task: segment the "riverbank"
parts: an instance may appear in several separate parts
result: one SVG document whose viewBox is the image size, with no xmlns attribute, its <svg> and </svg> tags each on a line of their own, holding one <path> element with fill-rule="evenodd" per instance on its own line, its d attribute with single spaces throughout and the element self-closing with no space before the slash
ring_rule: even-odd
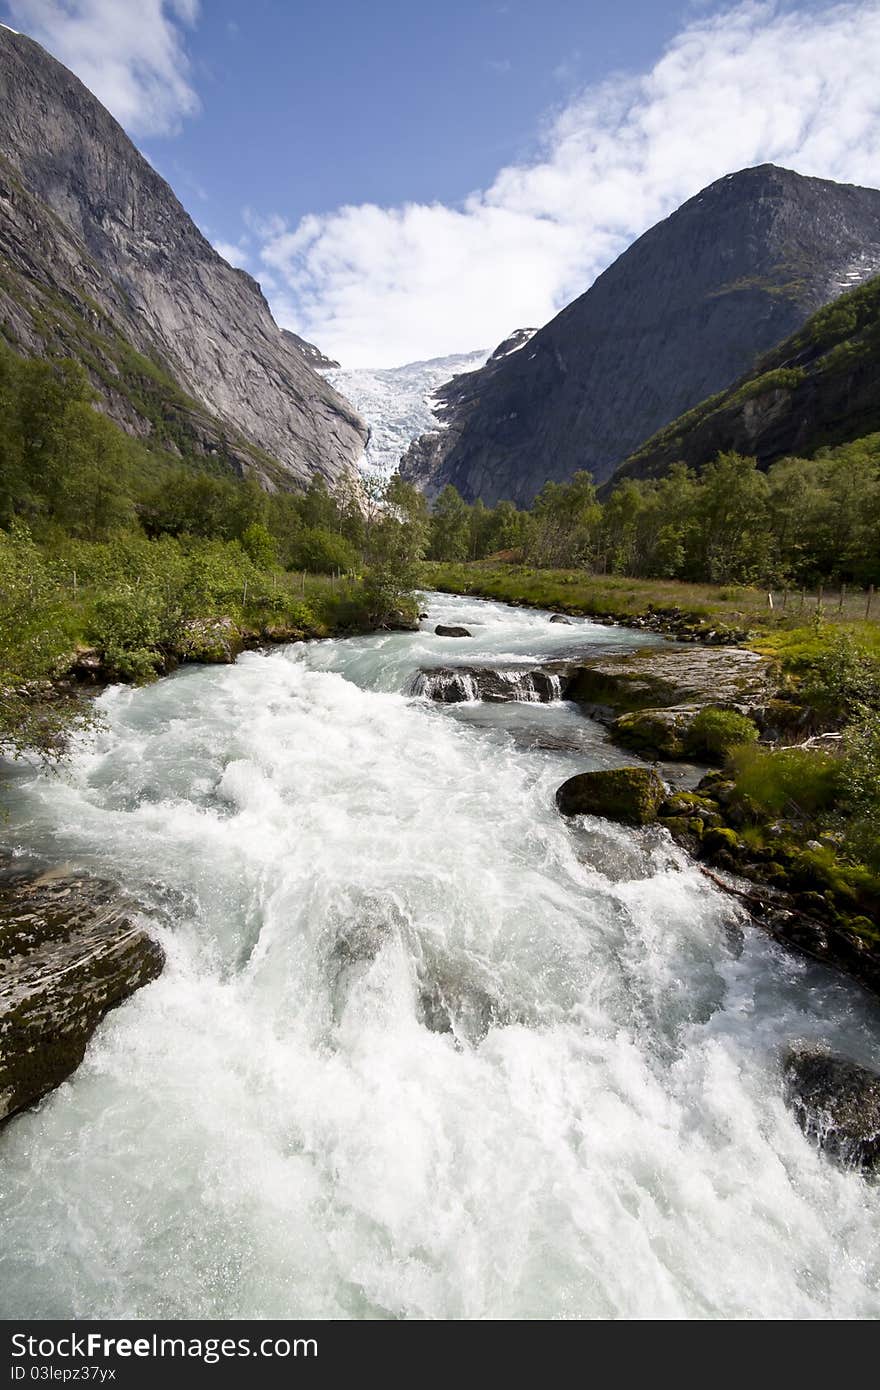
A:
<svg viewBox="0 0 880 1390">
<path fill-rule="evenodd" d="M 857 629 L 880 648 L 880 600 L 871 605 L 872 618 L 865 620 L 866 598 L 858 592 L 828 596 L 781 590 L 772 595 L 774 604 L 771 610 L 767 592 L 745 586 L 697 584 L 673 580 L 635 579 L 623 576 L 588 574 L 582 570 L 544 569 L 495 561 L 448 563 L 429 562 L 424 566 L 426 583 L 437 591 L 477 596 L 525 607 L 538 608 L 651 630 L 686 641 L 703 641 L 713 644 L 736 643 L 813 625 L 818 617 L 830 625 Z"/>
<path fill-rule="evenodd" d="M 756 919 L 782 941 L 839 967 L 876 992 L 880 989 L 880 866 L 872 859 L 872 804 L 880 800 L 873 717 L 880 688 L 880 627 L 873 621 L 853 621 L 845 606 L 804 626 L 794 603 L 786 613 L 763 609 L 755 591 L 598 578 L 561 571 L 541 572 L 518 566 L 433 566 L 430 581 L 446 591 L 484 594 L 527 607 L 539 606 L 644 628 L 702 646 L 690 652 L 642 652 L 592 663 L 566 682 L 565 697 L 577 700 L 606 723 L 613 742 L 647 760 L 702 759 L 718 765 L 689 793 L 677 792 L 653 808 L 651 817 L 700 862 L 721 874 L 720 882 L 745 896 Z"/>
</svg>

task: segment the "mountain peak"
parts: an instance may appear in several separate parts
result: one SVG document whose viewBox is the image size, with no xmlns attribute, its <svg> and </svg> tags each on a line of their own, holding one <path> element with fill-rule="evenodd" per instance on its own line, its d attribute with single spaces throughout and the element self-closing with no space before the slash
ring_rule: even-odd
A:
<svg viewBox="0 0 880 1390">
<path fill-rule="evenodd" d="M 443 436 L 409 451 L 402 470 L 432 494 L 451 481 L 468 500 L 530 502 L 547 480 L 562 481 L 584 468 L 601 481 L 658 429 L 747 372 L 758 358 L 799 327 L 809 315 L 841 293 L 880 272 L 880 192 L 802 175 L 765 163 L 716 180 L 636 240 L 584 293 L 529 339 L 528 350 L 487 365 L 464 397 L 459 390 L 443 411 Z"/>
<path fill-rule="evenodd" d="M 362 451 L 366 430 L 358 415 L 309 364 L 308 356 L 280 332 L 254 279 L 228 265 L 206 240 L 169 187 L 133 145 L 122 128 L 79 79 L 30 38 L 4 29 L 0 34 L 0 100 L 5 114 L 0 142 L 0 249 L 16 283 L 0 285 L 0 319 L 11 345 L 24 353 L 80 356 L 112 417 L 140 436 L 168 429 L 169 411 L 175 418 L 169 448 L 182 431 L 189 449 L 223 457 L 239 471 L 254 471 L 270 486 L 305 485 L 316 471 L 332 481 L 351 469 Z"/>
</svg>

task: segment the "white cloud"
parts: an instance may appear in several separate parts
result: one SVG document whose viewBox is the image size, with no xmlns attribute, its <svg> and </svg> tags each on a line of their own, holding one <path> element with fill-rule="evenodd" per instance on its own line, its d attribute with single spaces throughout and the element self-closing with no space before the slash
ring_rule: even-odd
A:
<svg viewBox="0 0 880 1390">
<path fill-rule="evenodd" d="M 7 0 L 6 10 L 18 27 L 45 47 L 78 76 L 131 134 L 142 135 L 169 133 L 177 127 L 181 118 L 198 111 L 199 101 L 190 81 L 190 65 L 184 44 L 184 29 L 196 23 L 200 0 L 64 0 Z"/>
<path fill-rule="evenodd" d="M 518 325 L 540 323 L 583 289 L 633 238 L 713 179 L 733 170 L 768 161 L 843 181 L 880 185 L 880 0 L 804 9 L 752 0 L 690 22 L 648 73 L 616 78 L 583 92 L 547 124 L 538 159 L 502 169 L 490 186 L 459 205 L 347 206 L 325 215 L 306 217 L 294 228 L 264 219 L 262 262 L 279 288 L 271 296 L 278 317 L 347 365 L 386 366 L 495 343 Z M 259 218 L 249 224 L 260 235 Z"/>
</svg>

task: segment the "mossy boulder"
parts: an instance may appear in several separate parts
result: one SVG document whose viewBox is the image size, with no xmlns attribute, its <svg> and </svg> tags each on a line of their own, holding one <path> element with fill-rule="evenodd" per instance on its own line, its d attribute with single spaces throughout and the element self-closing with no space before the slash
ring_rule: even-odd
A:
<svg viewBox="0 0 880 1390">
<path fill-rule="evenodd" d="M 769 695 L 768 663 L 751 651 L 727 647 L 690 650 L 670 649 L 668 645 L 570 665 L 567 698 L 595 706 L 603 706 L 621 713 L 633 711 L 692 707 L 696 709 L 711 702 L 745 707 L 764 703 Z"/>
<path fill-rule="evenodd" d="M 623 824 L 638 826 L 656 821 L 659 808 L 665 797 L 665 788 L 661 778 L 652 770 L 640 766 L 598 770 L 575 775 L 561 785 L 556 794 L 556 804 L 563 815 L 589 814 L 607 818 Z"/>
<path fill-rule="evenodd" d="M 174 654 L 180 661 L 203 664 L 232 664 L 244 649 L 245 643 L 243 635 L 236 623 L 229 617 L 193 619 L 183 625 L 174 648 Z"/>
<path fill-rule="evenodd" d="M 624 714 L 616 719 L 612 726 L 612 736 L 615 742 L 632 751 L 658 758 L 679 759 L 685 755 L 685 732 L 693 716 L 693 712 L 670 709 L 652 709 Z"/>
<path fill-rule="evenodd" d="M 809 709 L 790 700 L 777 696 L 770 699 L 760 712 L 765 734 L 770 737 L 779 737 L 803 732 L 810 725 L 811 713 Z"/>
<path fill-rule="evenodd" d="M 723 852 L 735 857 L 740 853 L 743 847 L 742 842 L 734 830 L 726 827 L 713 827 L 706 830 L 703 839 L 704 847 L 708 855 L 716 855 Z"/>
<path fill-rule="evenodd" d="M 660 809 L 661 817 L 673 817 L 698 818 L 705 825 L 718 825 L 722 823 L 717 804 L 712 799 L 693 792 L 676 792 L 665 800 Z"/>
</svg>

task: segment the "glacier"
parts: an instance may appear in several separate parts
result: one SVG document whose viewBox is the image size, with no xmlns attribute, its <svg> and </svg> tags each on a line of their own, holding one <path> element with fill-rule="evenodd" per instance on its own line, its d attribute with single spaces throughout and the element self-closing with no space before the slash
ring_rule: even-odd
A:
<svg viewBox="0 0 880 1390">
<path fill-rule="evenodd" d="M 355 406 L 368 423 L 370 433 L 361 467 L 366 473 L 391 476 L 413 438 L 440 427 L 432 409 L 433 393 L 453 377 L 483 367 L 490 354 L 490 349 L 481 349 L 383 369 L 357 368 L 334 368 L 321 371 L 327 381 Z"/>
</svg>

